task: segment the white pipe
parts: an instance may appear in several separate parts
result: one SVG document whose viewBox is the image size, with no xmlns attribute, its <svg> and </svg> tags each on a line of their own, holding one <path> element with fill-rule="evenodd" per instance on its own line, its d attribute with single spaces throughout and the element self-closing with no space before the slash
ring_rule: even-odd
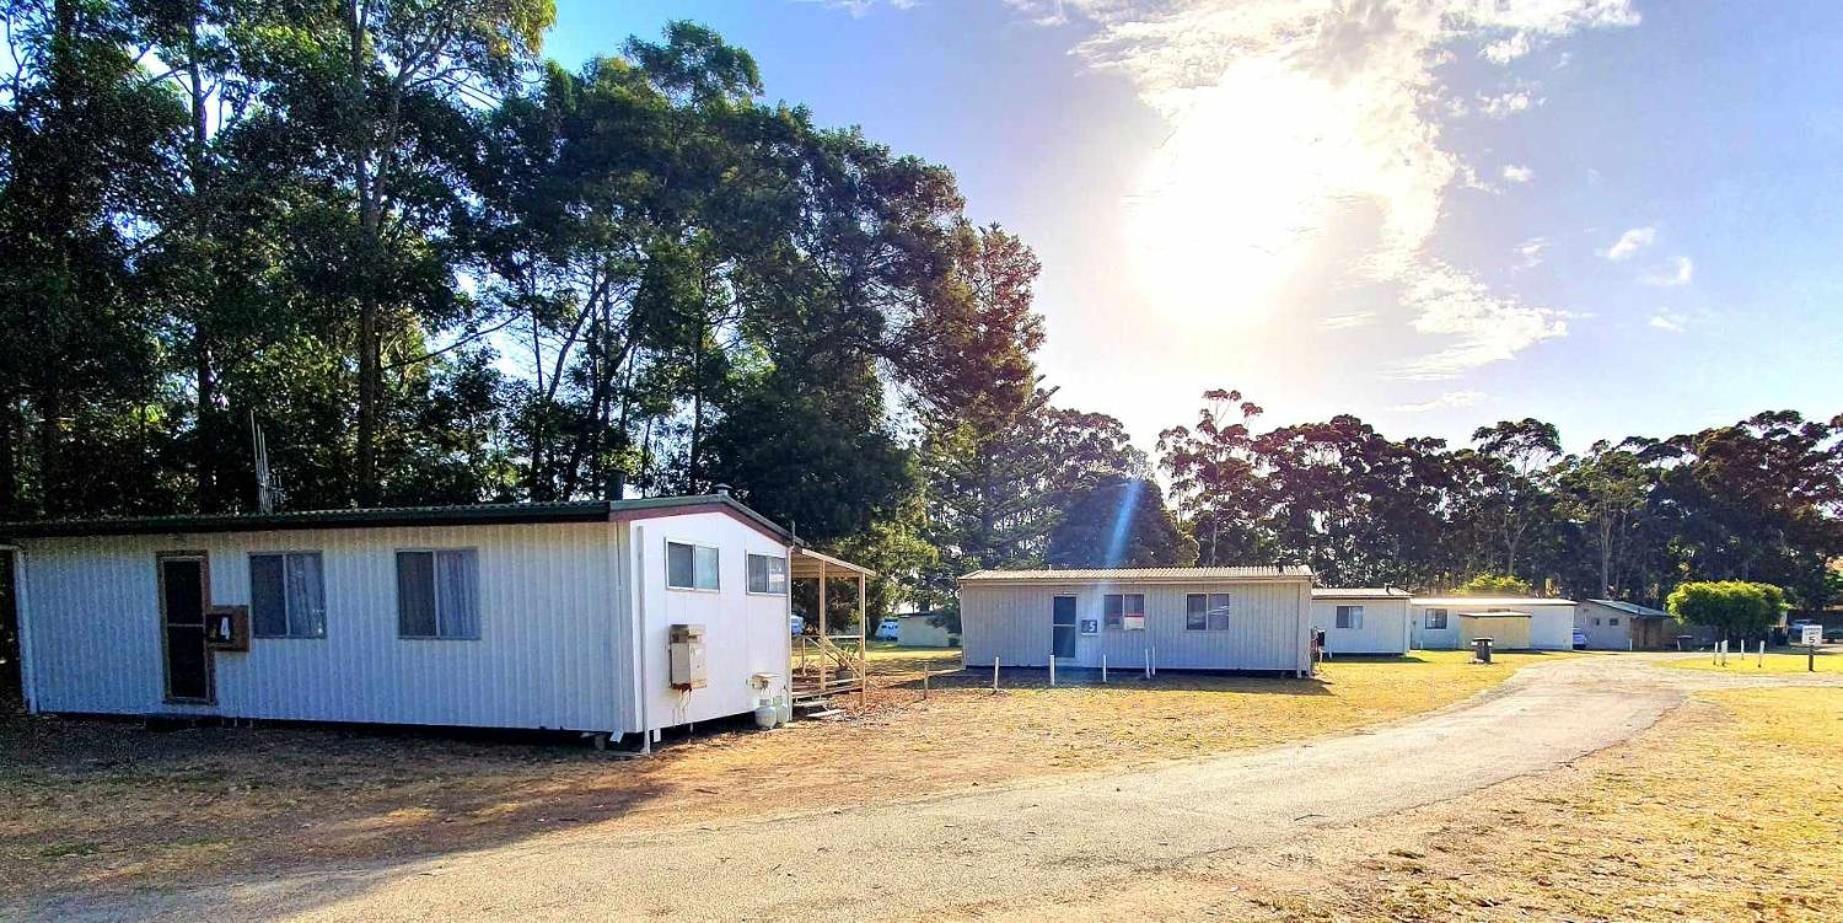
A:
<svg viewBox="0 0 1843 923">
<path fill-rule="evenodd" d="M 1757 668 L 1763 668 L 1764 662 L 1764 654 L 1766 646 L 1765 640 L 1761 640 L 1759 644 L 1757 659 Z"/>
<path fill-rule="evenodd" d="M 1049 685 L 1053 688 L 1056 684 L 1056 656 L 1053 651 L 1049 660 Z"/>
<path fill-rule="evenodd" d="M 1104 653 L 1101 658 L 1101 680 L 1103 684 L 1107 683 L 1108 670 L 1107 665 L 1107 659 Z"/>
<path fill-rule="evenodd" d="M 1000 656 L 995 655 L 993 663 L 993 692 L 999 691 Z"/>
</svg>

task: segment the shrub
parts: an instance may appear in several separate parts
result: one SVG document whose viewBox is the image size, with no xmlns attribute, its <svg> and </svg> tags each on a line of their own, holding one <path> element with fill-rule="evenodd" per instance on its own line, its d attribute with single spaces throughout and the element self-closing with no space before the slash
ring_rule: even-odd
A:
<svg viewBox="0 0 1843 923">
<path fill-rule="evenodd" d="M 1473 577 L 1457 588 L 1456 593 L 1460 595 L 1488 595 L 1527 596 L 1532 594 L 1532 588 L 1528 582 L 1514 576 L 1497 574 L 1481 574 Z"/>
<path fill-rule="evenodd" d="M 1779 587 L 1768 584 L 1740 581 L 1700 581 L 1680 584 L 1668 597 L 1666 607 L 1673 617 L 1684 623 L 1714 628 L 1721 639 L 1762 634 L 1778 622 L 1785 608 L 1785 595 Z"/>
</svg>

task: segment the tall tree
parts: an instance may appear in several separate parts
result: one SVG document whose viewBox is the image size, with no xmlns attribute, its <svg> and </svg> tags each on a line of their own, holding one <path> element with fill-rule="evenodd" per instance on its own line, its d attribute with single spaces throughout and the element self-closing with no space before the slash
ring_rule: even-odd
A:
<svg viewBox="0 0 1843 923">
<path fill-rule="evenodd" d="M 1060 521 L 1050 530 L 1045 560 L 1053 567 L 1128 567 L 1189 566 L 1197 561 L 1197 542 L 1179 528 L 1164 504 L 1161 487 L 1151 478 L 1111 475 L 1090 486 L 1071 492 Z"/>
</svg>

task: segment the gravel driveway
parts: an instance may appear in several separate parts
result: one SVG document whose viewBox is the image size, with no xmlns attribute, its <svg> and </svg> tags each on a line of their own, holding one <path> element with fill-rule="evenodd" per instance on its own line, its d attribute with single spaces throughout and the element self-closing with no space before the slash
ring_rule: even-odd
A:
<svg viewBox="0 0 1843 923">
<path fill-rule="evenodd" d="M 1129 874 L 1178 870 L 1190 859 L 1244 847 L 1274 845 L 1313 827 L 1348 824 L 1450 798 L 1521 775 L 1542 772 L 1630 737 L 1651 725 L 1692 689 L 1769 681 L 1652 667 L 1643 657 L 1591 656 L 1527 668 L 1498 688 L 1445 711 L 1341 737 L 1118 773 L 969 791 L 920 801 L 894 801 L 870 808 L 676 828 L 640 836 L 576 830 L 476 852 L 403 863 L 331 868 L 178 891 L 62 900 L 0 914 L 66 919 L 303 917 L 316 919 L 469 918 L 571 919 L 609 917 L 856 919 L 970 914 L 995 904 L 1040 903 L 1047 913 L 1062 899 L 1095 894 Z"/>
</svg>

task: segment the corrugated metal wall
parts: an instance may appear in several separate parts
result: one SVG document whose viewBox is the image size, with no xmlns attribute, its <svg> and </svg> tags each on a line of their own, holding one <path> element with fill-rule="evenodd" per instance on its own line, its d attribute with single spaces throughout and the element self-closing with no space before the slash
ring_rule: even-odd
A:
<svg viewBox="0 0 1843 923">
<path fill-rule="evenodd" d="M 1103 595 L 1111 593 L 1143 593 L 1146 598 L 1146 628 L 1143 632 L 1108 629 L 1078 637 L 1076 665 L 1098 668 L 1104 655 L 1111 669 L 1141 669 L 1150 648 L 1155 648 L 1158 667 L 1176 669 L 1255 670 L 1295 671 L 1306 666 L 1304 626 L 1309 622 L 1308 582 L 1284 581 L 1151 585 L 1115 584 L 1077 584 L 1058 586 L 962 586 L 960 593 L 963 645 L 968 666 L 989 666 L 996 655 L 1007 665 L 1046 667 L 1050 656 L 1052 599 L 1060 595 L 1077 597 L 1077 624 L 1090 620 L 1103 626 Z M 1186 629 L 1186 594 L 1227 592 L 1231 597 L 1230 628 L 1217 631 L 1194 631 Z"/>
<path fill-rule="evenodd" d="M 34 703 L 39 710 L 130 714 L 194 712 L 253 718 L 619 731 L 631 692 L 614 628 L 618 602 L 610 564 L 621 543 L 622 526 L 591 523 L 306 531 L 30 540 L 25 543 Z M 155 556 L 159 551 L 206 551 L 213 605 L 249 603 L 248 554 L 260 551 L 319 551 L 324 563 L 327 637 L 316 639 L 255 639 L 248 653 L 216 653 L 216 706 L 182 706 L 165 704 Z M 479 640 L 410 640 L 397 637 L 395 550 L 402 548 L 474 548 L 479 553 Z"/>
<path fill-rule="evenodd" d="M 1402 597 L 1382 598 L 1373 599 L 1355 598 L 1314 599 L 1313 605 L 1312 628 L 1326 631 L 1326 649 L 1333 654 L 1402 654 L 1408 650 L 1408 600 Z M 1340 629 L 1336 627 L 1336 608 L 1341 605 L 1360 605 L 1364 607 L 1362 629 Z"/>
<path fill-rule="evenodd" d="M 791 665 L 790 598 L 786 593 L 768 594 L 747 592 L 746 555 L 750 553 L 787 558 L 786 546 L 727 515 L 715 512 L 653 518 L 634 522 L 632 540 L 645 582 L 638 636 L 645 659 L 646 723 L 651 728 L 663 728 L 751 711 L 761 694 L 748 683 L 754 673 L 772 674 L 776 679 L 768 694 L 786 694 Z M 666 589 L 666 544 L 669 540 L 718 547 L 719 590 Z M 683 692 L 670 687 L 669 628 L 676 623 L 704 625 L 708 686 Z"/>
</svg>

